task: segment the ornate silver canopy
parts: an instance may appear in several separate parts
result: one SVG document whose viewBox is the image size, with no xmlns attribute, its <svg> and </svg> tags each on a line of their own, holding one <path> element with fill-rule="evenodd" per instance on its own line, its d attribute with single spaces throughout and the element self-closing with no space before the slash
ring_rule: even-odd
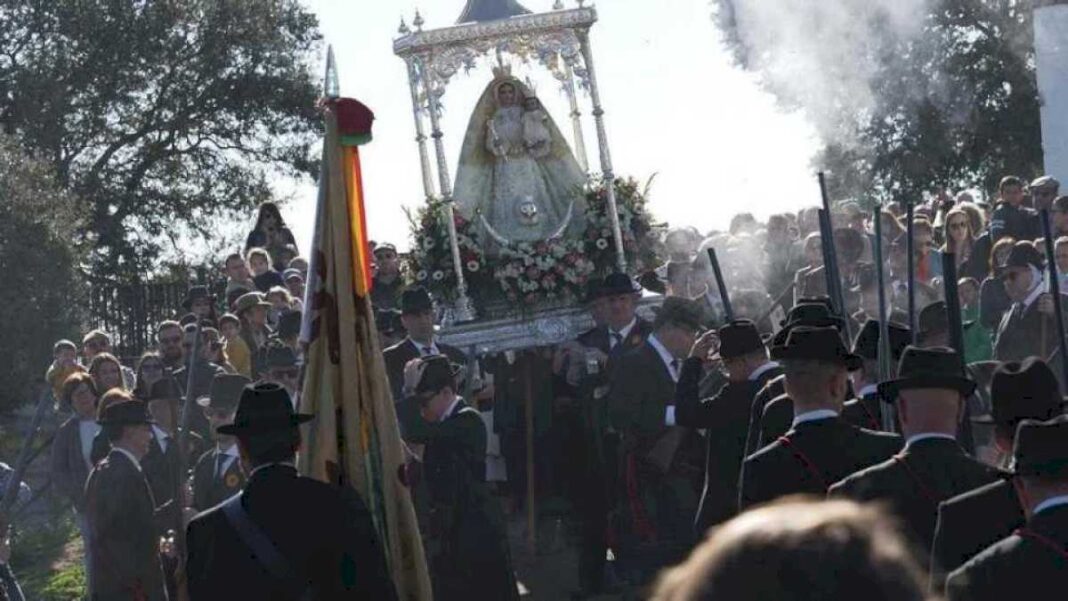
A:
<svg viewBox="0 0 1068 601">
<path fill-rule="evenodd" d="M 570 105 L 575 155 L 583 170 L 590 171 L 583 134 L 580 110 L 576 90 L 579 86 L 588 93 L 598 141 L 600 176 L 605 184 L 619 271 L 627 271 L 613 183 L 615 179 L 589 37 L 589 30 L 597 20 L 596 10 L 590 6 L 564 10 L 561 2 L 555 2 L 553 11 L 533 14 L 515 0 L 469 0 L 459 25 L 423 31 L 424 18 L 416 12 L 412 30 L 402 19 L 398 37 L 394 42 L 394 51 L 407 65 L 418 149 L 420 156 L 424 189 L 428 201 L 442 199 L 457 279 L 457 301 L 450 314 L 459 323 L 475 320 L 474 310 L 467 291 L 454 223 L 453 191 L 441 128 L 442 98 L 451 79 L 461 72 L 467 73 L 476 68 L 480 59 L 491 56 L 502 64 L 505 56 L 544 66 L 557 80 Z M 428 115 L 436 162 L 431 165 L 424 115 Z"/>
</svg>

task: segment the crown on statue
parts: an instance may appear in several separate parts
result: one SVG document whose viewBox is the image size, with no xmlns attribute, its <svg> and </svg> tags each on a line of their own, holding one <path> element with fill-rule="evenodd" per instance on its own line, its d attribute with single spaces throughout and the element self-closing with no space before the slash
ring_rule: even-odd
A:
<svg viewBox="0 0 1068 601">
<path fill-rule="evenodd" d="M 511 65 L 505 64 L 500 64 L 500 65 L 493 67 L 492 70 L 495 79 L 504 79 L 511 78 L 512 74 L 512 70 Z"/>
</svg>

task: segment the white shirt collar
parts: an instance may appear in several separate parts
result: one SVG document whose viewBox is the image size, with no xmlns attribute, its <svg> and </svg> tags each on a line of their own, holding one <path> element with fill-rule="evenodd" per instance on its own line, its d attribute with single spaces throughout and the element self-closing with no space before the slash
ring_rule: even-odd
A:
<svg viewBox="0 0 1068 601">
<path fill-rule="evenodd" d="M 839 414 L 833 410 L 827 409 L 820 409 L 801 413 L 796 415 L 795 416 L 791 427 L 797 427 L 799 424 L 834 418 L 837 418 Z"/>
<path fill-rule="evenodd" d="M 129 458 L 130 460 L 139 471 L 141 471 L 141 466 L 139 460 L 135 457 L 133 453 L 126 449 L 120 446 L 116 445 L 112 447 L 112 449 L 120 452 Z"/>
<path fill-rule="evenodd" d="M 439 420 L 439 422 L 444 421 L 452 416 L 457 406 L 460 402 L 462 400 L 461 397 L 457 396 L 450 405 L 448 409 L 444 412 L 442 416 Z"/>
<path fill-rule="evenodd" d="M 857 392 L 857 398 L 862 399 L 867 397 L 877 392 L 878 389 L 877 384 L 868 384 L 863 387 Z"/>
<path fill-rule="evenodd" d="M 1032 511 L 1032 516 L 1045 510 L 1061 506 L 1068 505 L 1068 495 L 1061 495 L 1049 498 L 1036 505 Z"/>
<path fill-rule="evenodd" d="M 750 374 L 748 380 L 752 382 L 758 380 L 763 374 L 772 369 L 779 367 L 779 363 L 774 361 L 768 361 L 759 367 Z"/>
<path fill-rule="evenodd" d="M 625 340 L 629 335 L 637 323 L 637 317 L 634 317 L 629 324 L 620 330 L 616 331 L 609 327 L 610 338 L 612 333 L 618 333 L 621 339 L 621 340 Z"/>
<path fill-rule="evenodd" d="M 671 354 L 666 347 L 665 348 L 654 333 L 648 337 L 647 341 L 656 351 L 660 357 L 673 380 L 677 382 L 679 378 L 678 370 L 673 364 L 677 365 L 681 362 Z"/>
<path fill-rule="evenodd" d="M 930 439 L 939 439 L 956 441 L 955 437 L 949 434 L 932 432 L 920 433 L 911 436 L 906 439 L 905 448 L 907 448 L 917 442 Z"/>
<path fill-rule="evenodd" d="M 416 349 L 419 352 L 420 356 L 424 356 L 423 353 L 423 348 L 429 348 L 430 350 L 429 355 L 436 355 L 441 354 L 439 349 L 436 344 L 436 341 L 432 340 L 429 346 L 414 340 L 409 337 L 408 340 Z"/>
<path fill-rule="evenodd" d="M 228 448 L 224 449 L 217 446 L 218 455 L 222 455 L 236 458 L 239 457 L 239 452 L 237 444 L 232 444 Z"/>
</svg>

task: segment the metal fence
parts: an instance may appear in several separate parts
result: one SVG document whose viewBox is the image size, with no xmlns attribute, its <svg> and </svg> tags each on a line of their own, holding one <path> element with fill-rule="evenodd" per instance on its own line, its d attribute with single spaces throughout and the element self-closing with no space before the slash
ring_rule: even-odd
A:
<svg viewBox="0 0 1068 601">
<path fill-rule="evenodd" d="M 110 335 L 112 340 L 112 352 L 121 359 L 127 360 L 140 356 L 144 351 L 155 347 L 155 328 L 161 321 L 180 318 L 185 312 L 181 305 L 192 282 L 186 281 L 170 281 L 132 284 L 95 283 L 91 286 L 89 298 L 89 327 L 102 329 Z M 210 286 L 218 298 L 224 298 L 225 280 L 220 280 Z"/>
</svg>

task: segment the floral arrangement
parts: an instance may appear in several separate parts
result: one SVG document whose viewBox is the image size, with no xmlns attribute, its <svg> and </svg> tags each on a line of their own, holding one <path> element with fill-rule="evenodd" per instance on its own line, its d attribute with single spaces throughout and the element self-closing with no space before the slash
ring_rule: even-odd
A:
<svg viewBox="0 0 1068 601">
<path fill-rule="evenodd" d="M 603 184 L 586 190 L 586 228 L 581 237 L 567 237 L 532 243 L 521 243 L 499 248 L 495 257 L 488 257 L 483 247 L 477 225 L 456 213 L 454 219 L 464 276 L 470 296 L 480 308 L 501 304 L 524 310 L 546 305 L 572 304 L 583 298 L 587 284 L 592 277 L 602 277 L 614 271 L 617 264 L 606 188 Z M 451 301 L 456 297 L 456 278 L 442 203 L 432 202 L 409 214 L 413 243 L 407 266 L 416 284 L 424 286 L 436 297 Z M 629 266 L 636 274 L 655 269 L 661 262 L 656 226 L 646 208 L 647 185 L 642 189 L 634 179 L 620 179 L 614 182 L 625 256 Z"/>
</svg>

